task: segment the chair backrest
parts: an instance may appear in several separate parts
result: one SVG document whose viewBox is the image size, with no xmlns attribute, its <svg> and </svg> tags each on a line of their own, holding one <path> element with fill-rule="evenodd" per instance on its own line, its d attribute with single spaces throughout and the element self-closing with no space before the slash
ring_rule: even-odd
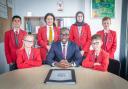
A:
<svg viewBox="0 0 128 89">
<path fill-rule="evenodd" d="M 113 74 L 120 75 L 121 63 L 117 60 L 113 59 L 109 59 L 109 61 L 108 72 L 115 73 Z"/>
</svg>

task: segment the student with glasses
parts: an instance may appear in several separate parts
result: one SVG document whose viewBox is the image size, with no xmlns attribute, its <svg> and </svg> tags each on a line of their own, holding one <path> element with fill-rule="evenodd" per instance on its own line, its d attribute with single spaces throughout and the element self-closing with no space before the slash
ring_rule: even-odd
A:
<svg viewBox="0 0 128 89">
<path fill-rule="evenodd" d="M 26 35 L 24 38 L 23 43 L 23 47 L 17 51 L 17 67 L 20 69 L 25 68 L 29 68 L 34 67 L 41 66 L 42 62 L 40 54 L 40 50 L 36 48 L 33 48 L 34 42 L 34 36 L 32 35 Z"/>
<path fill-rule="evenodd" d="M 46 63 L 47 63 L 52 66 L 55 66 L 63 68 L 67 68 L 72 67 L 79 66 L 82 61 L 82 56 L 80 52 L 79 47 L 74 43 L 70 41 L 69 40 L 69 29 L 64 27 L 65 28 L 61 28 L 60 37 L 60 41 L 56 42 L 53 43 L 49 52 L 47 56 Z"/>
<path fill-rule="evenodd" d="M 91 42 L 93 50 L 91 50 L 88 54 L 86 58 L 82 63 L 82 66 L 88 68 L 95 70 L 103 71 L 107 71 L 107 70 L 109 63 L 109 54 L 101 48 L 102 44 L 103 44 L 101 36 L 97 34 L 96 34 L 92 36 L 92 44 Z"/>
</svg>

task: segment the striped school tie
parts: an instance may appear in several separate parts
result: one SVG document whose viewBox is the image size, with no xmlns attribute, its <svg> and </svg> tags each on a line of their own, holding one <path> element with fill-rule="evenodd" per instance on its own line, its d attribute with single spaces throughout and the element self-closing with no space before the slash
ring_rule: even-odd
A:
<svg viewBox="0 0 128 89">
<path fill-rule="evenodd" d="M 18 31 L 15 31 L 15 41 L 17 48 L 19 44 L 18 39 Z"/>
<path fill-rule="evenodd" d="M 106 50 L 106 49 L 107 37 L 108 34 L 106 32 L 104 35 L 104 41 L 103 43 L 104 47 L 105 52 Z"/>
<path fill-rule="evenodd" d="M 49 44 L 51 44 L 53 40 L 52 35 L 52 27 L 49 27 Z"/>
</svg>

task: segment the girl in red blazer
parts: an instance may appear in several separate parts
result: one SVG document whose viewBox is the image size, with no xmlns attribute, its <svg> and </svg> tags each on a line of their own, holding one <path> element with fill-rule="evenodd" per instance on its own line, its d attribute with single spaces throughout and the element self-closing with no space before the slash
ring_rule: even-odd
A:
<svg viewBox="0 0 128 89">
<path fill-rule="evenodd" d="M 41 48 L 40 49 L 41 53 L 41 57 L 43 61 L 43 63 L 46 59 L 47 52 L 50 50 L 52 42 L 55 42 L 59 40 L 60 30 L 59 28 L 55 26 L 55 18 L 53 14 L 51 13 L 47 13 L 44 18 L 45 22 L 46 22 L 46 26 L 40 27 L 38 33 L 38 44 Z"/>
<path fill-rule="evenodd" d="M 109 29 L 111 23 L 111 19 L 108 17 L 104 17 L 102 20 L 103 30 L 97 32 L 97 34 L 101 35 L 103 43 L 102 48 L 103 49 L 107 52 L 109 53 L 109 55 L 110 59 L 114 59 L 114 54 L 116 50 L 117 44 L 116 32 L 111 30 L 110 31 L 110 27 Z"/>
<path fill-rule="evenodd" d="M 96 70 L 103 71 L 107 71 L 108 66 L 109 62 L 109 54 L 102 49 L 101 47 L 103 43 L 101 37 L 102 36 L 95 34 L 97 35 L 93 35 L 92 38 L 92 46 L 93 50 L 90 51 L 87 56 L 86 59 L 82 62 L 82 66 L 88 68 L 90 68 Z"/>
<path fill-rule="evenodd" d="M 91 41 L 91 35 L 90 26 L 86 23 L 84 23 L 84 13 L 80 11 L 76 13 L 76 23 L 71 26 L 70 31 L 70 40 L 76 43 L 79 47 L 81 51 L 81 53 L 83 56 L 87 56 L 86 55 L 89 50 Z"/>
<path fill-rule="evenodd" d="M 40 50 L 36 48 L 33 48 L 34 41 L 34 37 L 31 35 L 26 35 L 23 41 L 23 47 L 17 51 L 17 66 L 19 69 L 26 68 L 36 67 L 41 65 L 42 63 L 41 57 L 40 54 Z"/>
</svg>

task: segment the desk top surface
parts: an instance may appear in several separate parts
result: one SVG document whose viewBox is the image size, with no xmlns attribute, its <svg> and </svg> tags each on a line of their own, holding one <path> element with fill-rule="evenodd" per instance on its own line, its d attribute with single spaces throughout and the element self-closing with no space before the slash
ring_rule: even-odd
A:
<svg viewBox="0 0 128 89">
<path fill-rule="evenodd" d="M 0 89 L 128 89 L 128 81 L 125 80 L 120 77 L 108 72 L 103 72 L 89 69 L 80 67 L 75 67 L 70 69 L 74 69 L 76 74 L 76 83 L 75 85 L 59 84 L 45 84 L 43 83 L 46 77 L 48 72 L 52 67 L 49 66 L 48 65 L 44 65 L 40 67 L 39 67 L 24 69 L 20 69 L 13 71 L 5 73 L 1 75 L 0 76 Z M 55 67 L 53 67 L 53 68 L 57 68 Z"/>
</svg>

